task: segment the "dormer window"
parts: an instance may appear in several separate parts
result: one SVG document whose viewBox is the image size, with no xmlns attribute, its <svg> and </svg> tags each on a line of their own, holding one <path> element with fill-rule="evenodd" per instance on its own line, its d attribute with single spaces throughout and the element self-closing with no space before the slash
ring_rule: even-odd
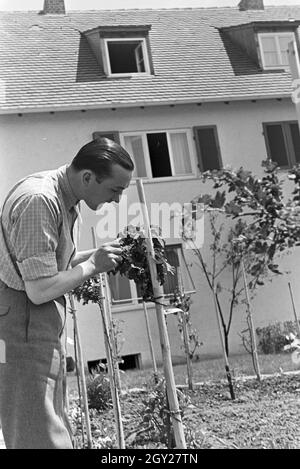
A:
<svg viewBox="0 0 300 469">
<path fill-rule="evenodd" d="M 100 26 L 84 32 L 87 39 L 101 68 L 106 76 L 110 78 L 120 77 L 143 76 L 153 75 L 154 72 L 151 53 L 149 33 L 151 29 L 151 25 L 114 25 L 112 26 Z"/>
<path fill-rule="evenodd" d="M 144 38 L 104 38 L 106 61 L 107 65 L 108 75 L 141 74 L 150 73 L 150 70 L 148 57 L 146 43 Z"/>
<path fill-rule="evenodd" d="M 287 52 L 289 43 L 295 40 L 294 33 L 290 32 L 286 33 L 282 32 L 276 33 L 262 33 L 258 34 L 258 38 L 260 47 L 263 69 L 270 69 L 287 68 L 289 65 L 288 52 Z"/>
</svg>

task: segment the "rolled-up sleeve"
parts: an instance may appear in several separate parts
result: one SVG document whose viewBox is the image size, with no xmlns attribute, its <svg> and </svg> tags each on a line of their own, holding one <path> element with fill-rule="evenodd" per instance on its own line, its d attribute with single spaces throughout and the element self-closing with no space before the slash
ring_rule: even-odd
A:
<svg viewBox="0 0 300 469">
<path fill-rule="evenodd" d="M 23 281 L 35 280 L 39 278 L 53 276 L 58 273 L 56 254 L 59 236 L 58 231 L 58 211 L 55 202 L 43 194 L 35 194 L 27 197 L 18 204 L 11 215 L 13 223 L 11 234 L 11 239 L 18 268 L 22 277 Z"/>
</svg>

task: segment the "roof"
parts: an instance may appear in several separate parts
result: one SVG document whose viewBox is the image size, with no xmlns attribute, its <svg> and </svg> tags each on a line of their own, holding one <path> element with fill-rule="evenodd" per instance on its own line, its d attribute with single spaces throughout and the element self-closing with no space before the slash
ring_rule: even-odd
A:
<svg viewBox="0 0 300 469">
<path fill-rule="evenodd" d="M 192 8 L 151 10 L 71 11 L 64 15 L 41 15 L 36 12 L 0 12 L 0 113 L 28 112 L 155 105 L 181 103 L 287 97 L 291 95 L 291 78 L 289 72 L 275 71 L 262 72 L 245 51 L 221 33 L 220 28 L 253 22 L 282 21 L 291 19 L 300 20 L 300 6 L 290 7 L 268 7 L 260 11 L 240 11 L 236 8 Z M 100 26 L 129 25 L 146 25 L 152 25 L 149 34 L 155 75 L 114 78 L 107 78 L 99 66 L 83 32 Z"/>
</svg>

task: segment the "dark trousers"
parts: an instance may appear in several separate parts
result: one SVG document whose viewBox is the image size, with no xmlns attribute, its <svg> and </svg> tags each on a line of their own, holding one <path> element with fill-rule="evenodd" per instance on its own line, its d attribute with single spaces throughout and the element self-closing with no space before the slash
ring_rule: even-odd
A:
<svg viewBox="0 0 300 469">
<path fill-rule="evenodd" d="M 66 302 L 64 297 L 39 305 L 34 305 L 23 291 L 17 291 L 7 287 L 0 291 L 0 418 L 4 439 L 7 449 L 73 449 L 71 433 L 65 410 L 65 355 L 63 334 L 66 312 Z"/>
</svg>

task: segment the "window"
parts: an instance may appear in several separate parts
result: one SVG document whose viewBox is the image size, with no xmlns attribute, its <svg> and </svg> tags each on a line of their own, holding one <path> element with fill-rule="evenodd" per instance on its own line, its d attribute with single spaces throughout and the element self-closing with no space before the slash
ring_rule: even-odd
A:
<svg viewBox="0 0 300 469">
<path fill-rule="evenodd" d="M 267 123 L 263 124 L 268 157 L 278 164 L 282 168 L 287 168 L 291 167 L 297 163 L 300 163 L 300 136 L 299 127 L 297 122 L 276 122 L 274 123 Z"/>
<path fill-rule="evenodd" d="M 294 33 L 262 33 L 258 35 L 263 67 L 265 69 L 273 69 L 284 68 L 289 65 L 288 54 L 288 44 L 295 39 Z"/>
<path fill-rule="evenodd" d="M 149 74 L 150 72 L 147 49 L 145 38 L 104 38 L 108 75 L 114 75 Z"/>
<path fill-rule="evenodd" d="M 163 288 L 165 295 L 171 295 L 178 286 L 178 275 L 180 275 L 182 284 L 186 292 L 190 292 L 194 290 L 194 284 L 186 262 L 181 244 L 176 244 L 172 245 L 167 245 L 165 249 L 167 260 L 175 269 L 175 274 L 169 273 L 167 274 L 166 281 Z M 132 305 L 136 305 L 142 302 L 142 297 L 141 290 L 138 285 L 137 286 L 133 280 L 128 280 L 125 276 L 121 276 L 119 273 L 115 275 L 110 275 L 108 276 L 111 294 L 112 306 L 119 306 L 131 304 Z"/>
<path fill-rule="evenodd" d="M 124 356 L 121 356 L 121 360 L 119 364 L 119 369 L 123 370 L 134 369 L 141 369 L 142 367 L 142 363 L 141 354 L 139 353 L 137 354 L 128 355 Z M 88 361 L 88 367 L 89 373 L 94 374 L 92 373 L 106 372 L 106 369 L 107 359 L 105 358 L 96 360 L 90 361 Z"/>
<path fill-rule="evenodd" d="M 222 166 L 220 149 L 217 132 L 216 126 L 202 126 L 200 127 L 194 127 L 194 133 L 196 142 L 197 150 L 198 162 L 198 166 L 200 171 L 204 171 L 217 169 L 221 169 Z"/>
<path fill-rule="evenodd" d="M 127 277 L 124 277 L 118 273 L 115 275 L 109 275 L 109 283 L 111 295 L 112 303 L 117 302 L 123 304 L 121 303 L 126 303 L 131 302 L 132 293 L 131 288 L 130 282 Z"/>
<path fill-rule="evenodd" d="M 156 178 L 191 175 L 195 174 L 195 169 L 193 164 L 191 144 L 191 136 L 188 130 L 173 130 L 171 131 L 165 131 L 141 133 L 128 133 L 122 135 L 123 145 L 132 157 L 135 163 L 134 177 Z"/>
<path fill-rule="evenodd" d="M 174 291 L 179 287 L 179 275 L 180 277 L 180 282 L 185 292 L 190 292 L 194 290 L 194 285 L 185 259 L 183 250 L 181 244 L 174 244 L 172 245 L 167 245 L 165 249 L 166 256 L 168 261 L 175 269 L 175 274 L 168 273 L 163 287 L 165 295 L 172 295 Z"/>
</svg>

